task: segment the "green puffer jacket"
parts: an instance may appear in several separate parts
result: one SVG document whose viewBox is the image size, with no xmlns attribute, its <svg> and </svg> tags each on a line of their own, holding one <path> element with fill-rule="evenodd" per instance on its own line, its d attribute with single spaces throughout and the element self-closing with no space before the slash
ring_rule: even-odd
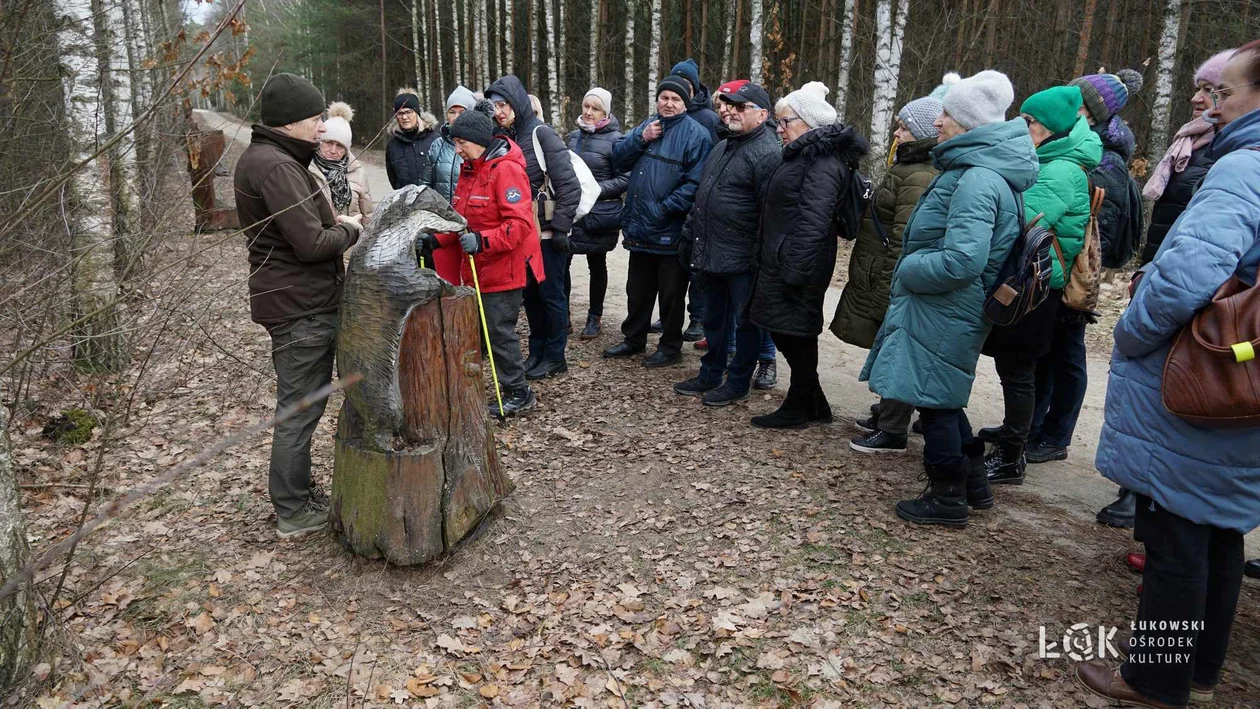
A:
<svg viewBox="0 0 1260 709">
<path fill-rule="evenodd" d="M 902 254 L 893 275 L 889 308 L 860 376 L 877 395 L 919 407 L 953 409 L 967 406 L 981 347 L 991 327 L 982 314 L 985 297 L 1018 236 L 1019 224 L 1015 195 L 1034 185 L 1038 171 L 1037 156 L 1023 119 L 981 126 L 943 142 L 933 149 L 933 163 L 942 171 L 925 192 L 904 230 Z"/>
<path fill-rule="evenodd" d="M 1070 271 L 1072 264 L 1083 245 L 1084 233 L 1090 215 L 1090 200 L 1087 171 L 1097 167 L 1102 159 L 1103 149 L 1101 140 L 1082 116 L 1068 133 L 1047 139 L 1036 150 L 1040 166 L 1037 182 L 1024 193 L 1025 213 L 1026 219 L 1031 220 L 1038 214 L 1044 214 L 1041 224 L 1055 233 L 1062 253 L 1064 263 Z M 1064 273 L 1056 256 L 1052 253 L 1051 289 L 1063 289 L 1066 284 Z"/>
<path fill-rule="evenodd" d="M 931 151 L 937 144 L 936 138 L 899 145 L 895 163 L 887 172 L 875 195 L 873 207 L 864 218 L 854 244 L 848 268 L 848 277 L 830 329 L 842 341 L 867 349 L 871 347 L 888 307 L 892 275 L 901 253 L 904 229 L 920 198 L 939 171 L 931 163 Z M 872 217 L 879 219 L 878 227 Z"/>
</svg>

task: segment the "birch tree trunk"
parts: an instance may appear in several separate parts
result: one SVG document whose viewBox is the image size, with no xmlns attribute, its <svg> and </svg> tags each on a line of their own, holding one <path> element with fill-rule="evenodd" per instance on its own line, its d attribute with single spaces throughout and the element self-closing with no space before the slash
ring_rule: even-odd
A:
<svg viewBox="0 0 1260 709">
<path fill-rule="evenodd" d="M 1167 148 L 1168 127 L 1173 87 L 1174 73 L 1179 42 L 1182 0 L 1166 0 L 1156 68 L 1155 95 L 1152 111 L 1149 158 L 1152 165 L 1158 162 Z"/>
<path fill-rule="evenodd" d="M 132 72 L 128 62 L 125 21 L 122 5 L 126 0 L 105 5 L 103 0 L 93 2 L 93 21 L 98 65 L 101 69 L 101 97 L 106 134 L 111 138 L 132 123 Z M 135 134 L 130 132 L 109 151 L 109 190 L 113 221 L 113 242 L 115 278 L 121 284 L 138 271 L 133 266 L 132 251 L 143 252 L 132 243 L 139 212 L 134 188 L 136 183 Z"/>
<path fill-rule="evenodd" d="M 556 14 L 552 5 L 552 0 L 542 0 L 544 16 L 543 18 L 544 24 L 547 29 L 547 45 L 548 59 L 547 66 L 551 122 L 553 126 L 560 126 L 559 86 L 557 64 L 558 66 L 556 31 Z"/>
<path fill-rule="evenodd" d="M 650 38 L 648 64 L 648 97 L 649 115 L 653 112 L 652 107 L 655 102 L 656 88 L 659 76 L 661 33 L 661 0 L 652 0 L 651 5 L 650 24 Z"/>
<path fill-rule="evenodd" d="M 26 564 L 29 552 L 20 506 L 20 493 L 16 469 L 11 453 L 11 444 L 7 433 L 8 419 L 7 409 L 0 404 L 0 586 L 6 582 Z M 4 690 L 22 679 L 33 660 L 37 637 L 37 617 L 33 594 L 24 589 L 18 593 L 0 601 L 0 691 Z"/>
<path fill-rule="evenodd" d="M 722 71 L 722 78 L 731 76 L 731 69 L 733 52 L 732 51 L 732 42 L 734 37 L 735 29 L 736 4 L 739 0 L 726 0 L 725 28 L 726 26 Z"/>
<path fill-rule="evenodd" d="M 557 45 L 558 54 L 557 59 L 558 91 L 562 105 L 568 95 L 567 70 L 568 55 L 567 44 L 566 0 L 557 0 L 556 8 L 558 8 Z M 563 105 L 552 110 L 558 111 L 563 114 Z M 560 122 L 554 125 L 559 126 Z"/>
<path fill-rule="evenodd" d="M 835 106 L 838 113 L 838 120 L 844 123 L 846 114 L 848 92 L 850 80 L 850 68 L 852 61 L 854 45 L 853 41 L 855 17 L 855 0 L 845 0 L 840 30 L 840 56 L 836 86 Z"/>
<path fill-rule="evenodd" d="M 479 63 L 480 81 L 482 85 L 488 85 L 491 80 L 490 74 L 491 70 L 490 61 L 490 35 L 485 0 L 477 0 L 477 21 L 479 32 L 476 41 Z"/>
<path fill-rule="evenodd" d="M 591 14 L 589 43 L 589 83 L 591 87 L 599 85 L 599 77 L 598 62 L 599 54 L 598 47 L 601 0 L 591 0 L 590 10 Z"/>
<path fill-rule="evenodd" d="M 529 44 L 531 77 L 529 88 L 536 91 L 538 86 L 541 82 L 541 71 L 539 55 L 536 9 L 544 0 L 531 0 L 529 8 L 527 28 L 528 32 L 527 37 Z"/>
<path fill-rule="evenodd" d="M 635 23 L 636 15 L 635 0 L 626 0 L 627 10 L 625 37 L 625 67 L 624 71 L 625 77 L 625 118 L 627 129 L 636 125 L 634 101 L 635 91 L 634 85 L 635 35 Z"/>
<path fill-rule="evenodd" d="M 762 54 L 763 32 L 763 15 L 762 0 L 750 0 L 750 79 L 751 83 L 762 84 Z"/>
<path fill-rule="evenodd" d="M 124 342 L 118 326 L 118 307 L 113 304 L 118 292 L 113 260 L 113 235 L 111 231 L 111 199 L 105 188 L 109 182 L 108 171 L 98 158 L 76 173 L 68 186 L 65 213 L 71 240 L 71 296 L 73 317 L 84 320 L 71 332 L 75 366 L 82 371 L 118 371 L 126 367 L 127 359 Z M 65 134 L 71 146 L 72 160 L 78 162 L 86 159 L 93 151 L 98 135 L 107 133 L 102 122 L 102 87 L 97 84 L 102 76 L 94 34 L 93 17 L 97 16 L 92 0 L 54 0 L 54 8 L 61 22 L 56 37 L 60 59 L 65 109 Z"/>
<path fill-rule="evenodd" d="M 420 106 L 428 106 L 428 93 L 421 67 L 423 63 L 420 59 L 421 46 L 420 37 L 421 33 L 420 28 L 420 0 L 411 0 L 411 40 L 412 54 L 416 59 L 416 91 L 420 92 Z"/>
<path fill-rule="evenodd" d="M 505 16 L 504 29 L 506 49 L 506 54 L 503 65 L 503 73 L 516 72 L 515 61 L 514 16 L 514 7 L 513 0 L 504 0 L 505 4 Z"/>
<path fill-rule="evenodd" d="M 887 165 L 885 158 L 889 148 L 889 136 L 898 87 L 904 29 L 909 9 L 909 0 L 898 0 L 895 19 L 892 15 L 892 0 L 880 0 L 876 10 L 876 62 L 874 78 L 874 100 L 870 130 L 871 154 L 873 158 L 872 180 L 881 179 Z"/>
<path fill-rule="evenodd" d="M 440 10 L 442 2 L 433 2 L 433 21 L 434 55 L 436 59 L 437 77 L 434 87 L 439 92 L 445 88 L 446 78 L 444 71 L 442 40 L 442 26 Z"/>
<path fill-rule="evenodd" d="M 495 48 L 494 58 L 490 68 L 496 79 L 504 74 L 504 56 L 503 27 L 501 19 L 500 0 L 491 0 L 491 13 L 489 22 L 493 29 L 493 34 L 497 41 L 491 43 L 487 36 L 488 45 Z"/>
<path fill-rule="evenodd" d="M 464 68 L 462 60 L 462 47 L 466 33 L 466 27 L 464 23 L 464 0 L 457 0 L 452 7 L 452 32 L 454 49 L 453 53 L 454 75 L 454 84 L 459 85 L 465 83 Z"/>
</svg>

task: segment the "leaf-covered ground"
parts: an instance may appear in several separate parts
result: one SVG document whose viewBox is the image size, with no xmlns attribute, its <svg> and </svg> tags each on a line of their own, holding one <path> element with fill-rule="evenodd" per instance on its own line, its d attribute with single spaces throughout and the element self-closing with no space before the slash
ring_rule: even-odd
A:
<svg viewBox="0 0 1260 709">
<path fill-rule="evenodd" d="M 1023 490 L 999 489 L 996 509 L 976 514 L 965 532 L 915 527 L 894 518 L 891 503 L 921 490 L 914 457 L 873 458 L 850 452 L 851 418 L 804 431 L 774 432 L 751 428 L 747 418 L 775 408 L 784 388 L 729 409 L 707 409 L 669 389 L 697 364 L 691 348 L 685 367 L 654 371 L 598 357 L 611 334 L 590 343 L 572 342 L 569 375 L 537 385 L 540 409 L 498 432 L 500 456 L 518 489 L 479 536 L 441 563 L 418 569 L 394 568 L 347 554 L 331 534 L 279 543 L 266 493 L 268 436 L 253 439 L 138 505 L 90 538 L 74 559 L 57 609 L 65 629 L 52 640 L 56 653 L 36 670 L 43 684 L 17 702 L 41 706 L 595 706 L 1044 707 L 1105 706 L 1074 686 L 1068 659 L 1038 660 L 1039 626 L 1053 639 L 1074 623 L 1125 625 L 1136 606 L 1138 577 L 1125 569 L 1121 553 L 1136 548 L 1126 532 L 1080 522 Z M 247 318 L 244 247 L 234 239 L 201 255 L 196 288 L 214 298 L 173 332 L 183 333 L 145 376 L 168 384 L 162 397 L 138 397 L 135 426 L 105 461 L 107 499 L 163 471 L 223 436 L 271 415 L 272 387 L 267 335 Z M 94 446 L 59 447 L 39 437 L 41 422 L 32 418 L 15 442 L 34 547 L 59 540 L 74 527 Z M 1260 689 L 1257 591 L 1250 582 L 1245 588 L 1217 706 L 1248 706 Z M 315 470 L 330 471 L 335 400 L 317 435 Z M 838 411 L 861 411 L 866 402 L 834 402 Z M 59 564 L 41 575 L 48 590 L 62 570 Z M 68 392 L 66 381 L 47 381 L 42 390 Z"/>
</svg>

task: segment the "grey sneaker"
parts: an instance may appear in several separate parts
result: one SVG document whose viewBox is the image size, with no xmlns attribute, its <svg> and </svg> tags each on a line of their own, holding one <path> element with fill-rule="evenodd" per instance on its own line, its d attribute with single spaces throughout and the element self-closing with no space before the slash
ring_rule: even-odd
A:
<svg viewBox="0 0 1260 709">
<path fill-rule="evenodd" d="M 316 502 L 309 502 L 302 510 L 288 518 L 278 517 L 277 526 L 277 536 L 281 539 L 287 539 L 308 533 L 324 529 L 328 522 L 328 513 L 326 508 Z"/>
<path fill-rule="evenodd" d="M 758 362 L 754 375 L 753 388 L 759 390 L 769 390 L 774 388 L 777 382 L 777 364 L 775 360 L 763 360 Z"/>
</svg>

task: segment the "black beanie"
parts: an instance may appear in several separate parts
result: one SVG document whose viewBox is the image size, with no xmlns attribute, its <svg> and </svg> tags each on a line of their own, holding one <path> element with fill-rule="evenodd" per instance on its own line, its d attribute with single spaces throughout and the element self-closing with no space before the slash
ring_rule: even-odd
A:
<svg viewBox="0 0 1260 709">
<path fill-rule="evenodd" d="M 302 121 L 324 113 L 326 104 L 323 94 L 308 80 L 290 73 L 279 73 L 267 80 L 260 94 L 260 109 L 262 124 L 268 127 L 278 127 Z"/>
<path fill-rule="evenodd" d="M 416 94 L 408 92 L 404 92 L 395 97 L 394 104 L 394 111 L 397 112 L 406 107 L 419 114 L 421 110 L 419 98 Z"/>
<path fill-rule="evenodd" d="M 676 75 L 671 75 L 662 79 L 658 84 L 656 90 L 656 96 L 659 97 L 662 92 L 667 90 L 675 93 L 681 97 L 685 102 L 690 101 L 692 95 L 688 81 L 683 77 Z"/>
<path fill-rule="evenodd" d="M 490 101 L 483 99 L 476 104 L 473 110 L 467 110 L 460 114 L 450 126 L 449 132 L 452 139 L 459 138 L 487 148 L 494 139 L 495 124 L 493 119 L 494 107 Z"/>
</svg>

